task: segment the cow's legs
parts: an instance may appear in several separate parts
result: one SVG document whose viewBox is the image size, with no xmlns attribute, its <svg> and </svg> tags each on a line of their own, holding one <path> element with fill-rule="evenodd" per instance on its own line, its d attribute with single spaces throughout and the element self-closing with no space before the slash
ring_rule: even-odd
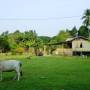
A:
<svg viewBox="0 0 90 90">
<path fill-rule="evenodd" d="M 17 78 L 17 72 L 15 72 L 16 74 L 13 79 L 14 80 L 18 79 Z"/>
<path fill-rule="evenodd" d="M 20 78 L 20 72 L 18 72 L 18 82 Z"/>
<path fill-rule="evenodd" d="M 17 77 L 18 82 L 20 78 L 20 67 L 17 67 L 16 69 Z"/>
</svg>

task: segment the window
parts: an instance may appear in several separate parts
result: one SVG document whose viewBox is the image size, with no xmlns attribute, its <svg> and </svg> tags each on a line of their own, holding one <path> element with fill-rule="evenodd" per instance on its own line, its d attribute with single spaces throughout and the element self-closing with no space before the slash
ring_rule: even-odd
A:
<svg viewBox="0 0 90 90">
<path fill-rule="evenodd" d="M 80 47 L 81 49 L 83 47 L 81 42 Z"/>
</svg>

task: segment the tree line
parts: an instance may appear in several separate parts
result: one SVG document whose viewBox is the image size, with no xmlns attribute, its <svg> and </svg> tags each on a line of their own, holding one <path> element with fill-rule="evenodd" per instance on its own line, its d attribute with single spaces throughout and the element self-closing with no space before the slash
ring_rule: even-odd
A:
<svg viewBox="0 0 90 90">
<path fill-rule="evenodd" d="M 20 30 L 16 30 L 15 32 L 11 33 L 7 32 L 9 31 L 3 32 L 0 36 L 0 52 L 1 52 L 5 53 L 11 51 L 9 52 L 13 52 L 13 54 L 17 52 L 20 53 L 25 52 L 23 51 L 28 52 L 30 47 L 33 47 L 36 55 L 39 54 L 36 52 L 40 49 L 38 48 L 44 48 L 44 45 L 49 44 L 51 44 L 64 41 L 68 38 L 72 38 L 78 36 L 82 36 L 86 38 L 90 39 L 90 9 L 89 9 L 85 10 L 85 11 L 82 17 L 83 22 L 82 23 L 82 24 L 78 30 L 75 25 L 71 30 L 69 29 L 64 30 L 60 30 L 60 31 L 57 35 L 52 37 L 46 36 L 38 36 L 38 35 L 35 30 L 29 30 L 24 32 L 20 32 Z M 53 51 L 53 47 L 49 47 L 52 48 Z"/>
</svg>

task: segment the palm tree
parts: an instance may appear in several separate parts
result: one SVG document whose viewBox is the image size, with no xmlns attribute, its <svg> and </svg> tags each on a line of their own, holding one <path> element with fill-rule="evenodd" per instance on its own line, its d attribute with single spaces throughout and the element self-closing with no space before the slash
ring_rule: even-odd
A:
<svg viewBox="0 0 90 90">
<path fill-rule="evenodd" d="M 89 35 L 89 40 L 90 38 L 90 27 L 89 29 L 90 25 L 90 9 L 86 9 L 82 18 L 83 20 L 83 24 L 87 27 Z"/>
</svg>

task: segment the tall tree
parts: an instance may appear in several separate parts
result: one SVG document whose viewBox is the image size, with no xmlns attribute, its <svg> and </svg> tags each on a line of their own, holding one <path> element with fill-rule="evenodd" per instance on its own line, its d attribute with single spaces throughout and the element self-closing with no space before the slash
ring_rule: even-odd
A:
<svg viewBox="0 0 90 90">
<path fill-rule="evenodd" d="M 49 43 L 51 39 L 50 37 L 46 36 L 41 36 L 37 37 L 40 38 L 43 42 L 45 44 Z"/>
<path fill-rule="evenodd" d="M 90 25 L 90 9 L 86 9 L 82 18 L 83 20 L 83 24 L 87 27 L 89 35 L 89 40 L 90 38 L 90 27 L 89 29 Z"/>
<path fill-rule="evenodd" d="M 89 35 L 87 27 L 82 25 L 79 29 L 78 31 L 78 35 L 81 36 L 86 37 L 84 38 L 88 38 Z"/>
<path fill-rule="evenodd" d="M 17 29 L 14 33 L 10 33 L 8 36 L 8 40 L 12 49 L 14 49 L 21 45 L 24 45 L 20 43 L 24 42 L 23 41 L 24 37 L 23 35 L 25 35 L 18 30 Z"/>
<path fill-rule="evenodd" d="M 35 31 L 31 30 L 27 31 L 26 30 L 24 35 L 26 35 L 24 37 L 24 41 L 26 44 L 26 46 L 33 46 L 34 45 L 37 38 L 37 33 Z"/>
<path fill-rule="evenodd" d="M 62 30 L 61 30 L 56 37 L 57 38 L 57 42 L 61 42 L 66 40 L 66 39 L 71 37 L 70 33 L 66 31 Z"/>
<path fill-rule="evenodd" d="M 5 52 L 3 53 L 10 51 L 10 45 L 8 41 L 7 41 L 5 37 L 1 37 L 0 35 L 0 52 Z"/>
<path fill-rule="evenodd" d="M 76 37 L 77 29 L 75 25 L 70 32 L 69 30 L 69 32 L 72 37 Z"/>
</svg>

